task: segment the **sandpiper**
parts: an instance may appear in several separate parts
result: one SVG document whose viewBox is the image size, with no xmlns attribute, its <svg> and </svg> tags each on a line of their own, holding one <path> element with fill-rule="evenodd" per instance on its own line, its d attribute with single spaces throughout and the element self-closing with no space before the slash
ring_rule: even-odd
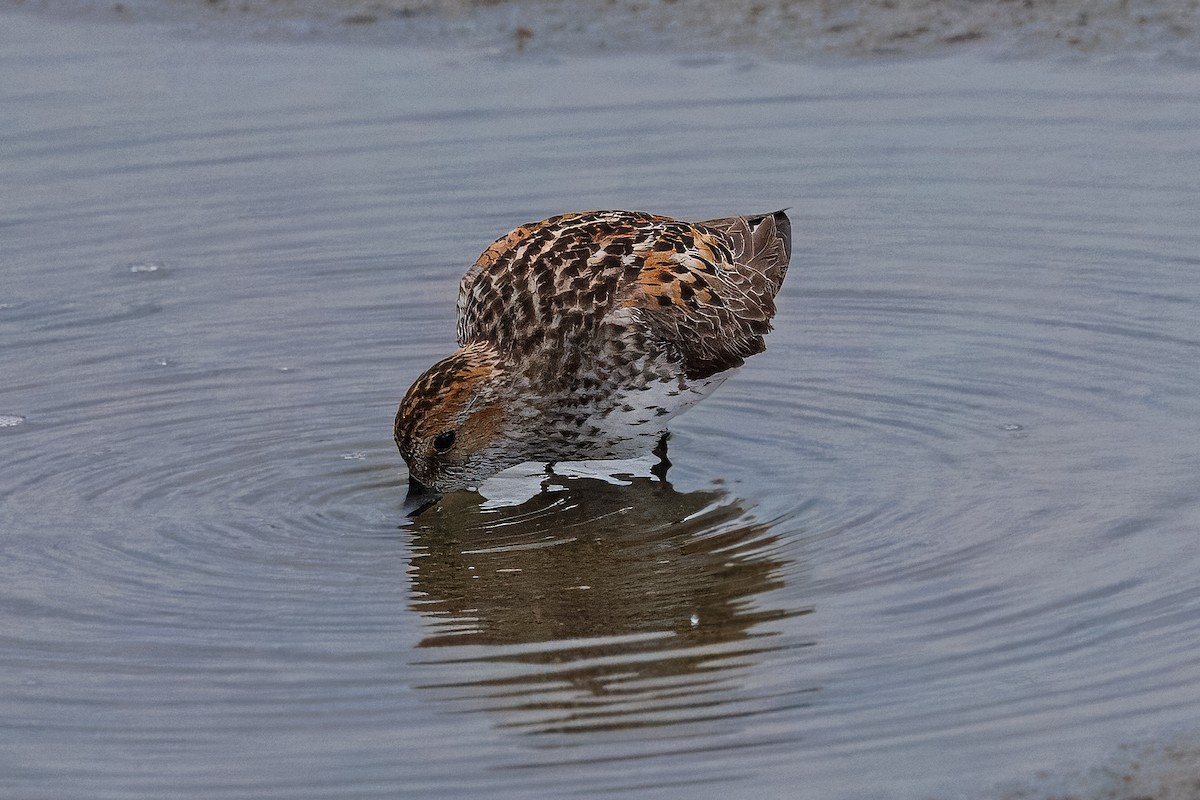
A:
<svg viewBox="0 0 1200 800">
<path fill-rule="evenodd" d="M 784 213 L 687 222 L 640 212 L 606 210 L 562 215 L 520 226 L 488 247 L 460 281 L 457 304 L 458 350 L 426 371 L 411 386 L 396 412 L 394 435 L 415 487 L 444 492 L 473 487 L 509 466 L 528 461 L 548 462 L 629 457 L 644 452 L 665 435 L 665 422 L 713 391 L 748 356 L 761 352 L 790 259 L 790 222 Z"/>
</svg>

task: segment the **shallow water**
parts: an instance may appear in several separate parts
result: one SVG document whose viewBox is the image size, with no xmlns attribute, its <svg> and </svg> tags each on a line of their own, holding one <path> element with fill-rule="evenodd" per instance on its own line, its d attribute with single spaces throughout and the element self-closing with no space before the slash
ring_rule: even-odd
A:
<svg viewBox="0 0 1200 800">
<path fill-rule="evenodd" d="M 1043 770 L 1102 763 L 1122 742 L 1194 731 L 1200 711 L 1200 369 L 1200 122 L 1200 74 L 1163 68 L 1139 72 L 974 60 L 775 65 L 743 57 L 526 60 L 378 48 L 175 39 L 154 28 L 70 23 L 8 12 L 0 24 L 0 271 L 0 636 L 0 793 L 10 797 L 225 798 L 692 795 L 837 798 L 977 797 Z M 769 350 L 673 427 L 670 479 L 546 476 L 542 493 L 508 507 L 464 493 L 407 518 L 403 467 L 390 439 L 391 415 L 409 380 L 452 347 L 455 282 L 484 245 L 516 224 L 573 208 L 630 207 L 694 218 L 790 206 L 798 241 Z"/>
</svg>

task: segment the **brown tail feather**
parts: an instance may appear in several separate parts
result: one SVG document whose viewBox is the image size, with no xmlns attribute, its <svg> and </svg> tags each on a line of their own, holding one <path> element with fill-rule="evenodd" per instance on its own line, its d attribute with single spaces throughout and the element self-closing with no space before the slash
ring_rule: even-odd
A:
<svg viewBox="0 0 1200 800">
<path fill-rule="evenodd" d="M 791 223 L 785 212 L 781 210 L 770 214 L 746 218 L 750 229 L 751 249 L 748 261 L 763 271 L 778 291 L 786 275 L 791 253 Z"/>
<path fill-rule="evenodd" d="M 769 292 L 772 297 L 777 293 L 787 273 L 791 252 L 792 228 L 784 209 L 770 214 L 725 218 L 705 221 L 698 224 L 720 230 L 731 245 L 735 263 L 750 266 L 764 276 L 770 285 Z"/>
</svg>

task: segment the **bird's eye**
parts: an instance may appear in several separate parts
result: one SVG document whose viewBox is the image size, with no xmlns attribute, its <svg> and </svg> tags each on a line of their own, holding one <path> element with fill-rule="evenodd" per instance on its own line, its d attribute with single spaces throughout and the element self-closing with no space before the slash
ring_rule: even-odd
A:
<svg viewBox="0 0 1200 800">
<path fill-rule="evenodd" d="M 439 434 L 434 438 L 433 445 L 436 452 L 443 453 L 449 450 L 454 444 L 456 436 L 455 431 L 446 431 Z"/>
</svg>

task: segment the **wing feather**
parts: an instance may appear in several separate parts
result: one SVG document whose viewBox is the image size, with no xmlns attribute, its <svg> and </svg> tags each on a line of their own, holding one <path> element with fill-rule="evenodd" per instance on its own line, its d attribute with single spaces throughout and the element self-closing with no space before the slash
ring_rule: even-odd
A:
<svg viewBox="0 0 1200 800">
<path fill-rule="evenodd" d="M 648 328 L 676 346 L 689 378 L 704 378 L 742 364 L 744 359 L 765 349 L 764 339 L 775 311 L 774 299 L 786 274 L 790 256 L 790 222 L 783 211 L 768 215 L 727 218 L 692 224 L 689 230 L 677 236 L 670 250 L 659 245 L 646 255 L 634 300 Z"/>
<path fill-rule="evenodd" d="M 790 223 L 784 212 L 690 223 L 637 212 L 599 211 L 564 215 L 520 226 L 488 247 L 462 278 L 459 289 L 457 333 L 460 347 L 477 340 L 487 341 L 508 358 L 519 358 L 536 350 L 554 352 L 564 368 L 585 357 L 587 344 L 615 326 L 643 325 L 646 343 L 682 362 L 688 377 L 703 378 L 742 364 L 745 358 L 766 348 L 763 340 L 775 311 L 774 298 L 786 274 L 790 253 Z"/>
</svg>

